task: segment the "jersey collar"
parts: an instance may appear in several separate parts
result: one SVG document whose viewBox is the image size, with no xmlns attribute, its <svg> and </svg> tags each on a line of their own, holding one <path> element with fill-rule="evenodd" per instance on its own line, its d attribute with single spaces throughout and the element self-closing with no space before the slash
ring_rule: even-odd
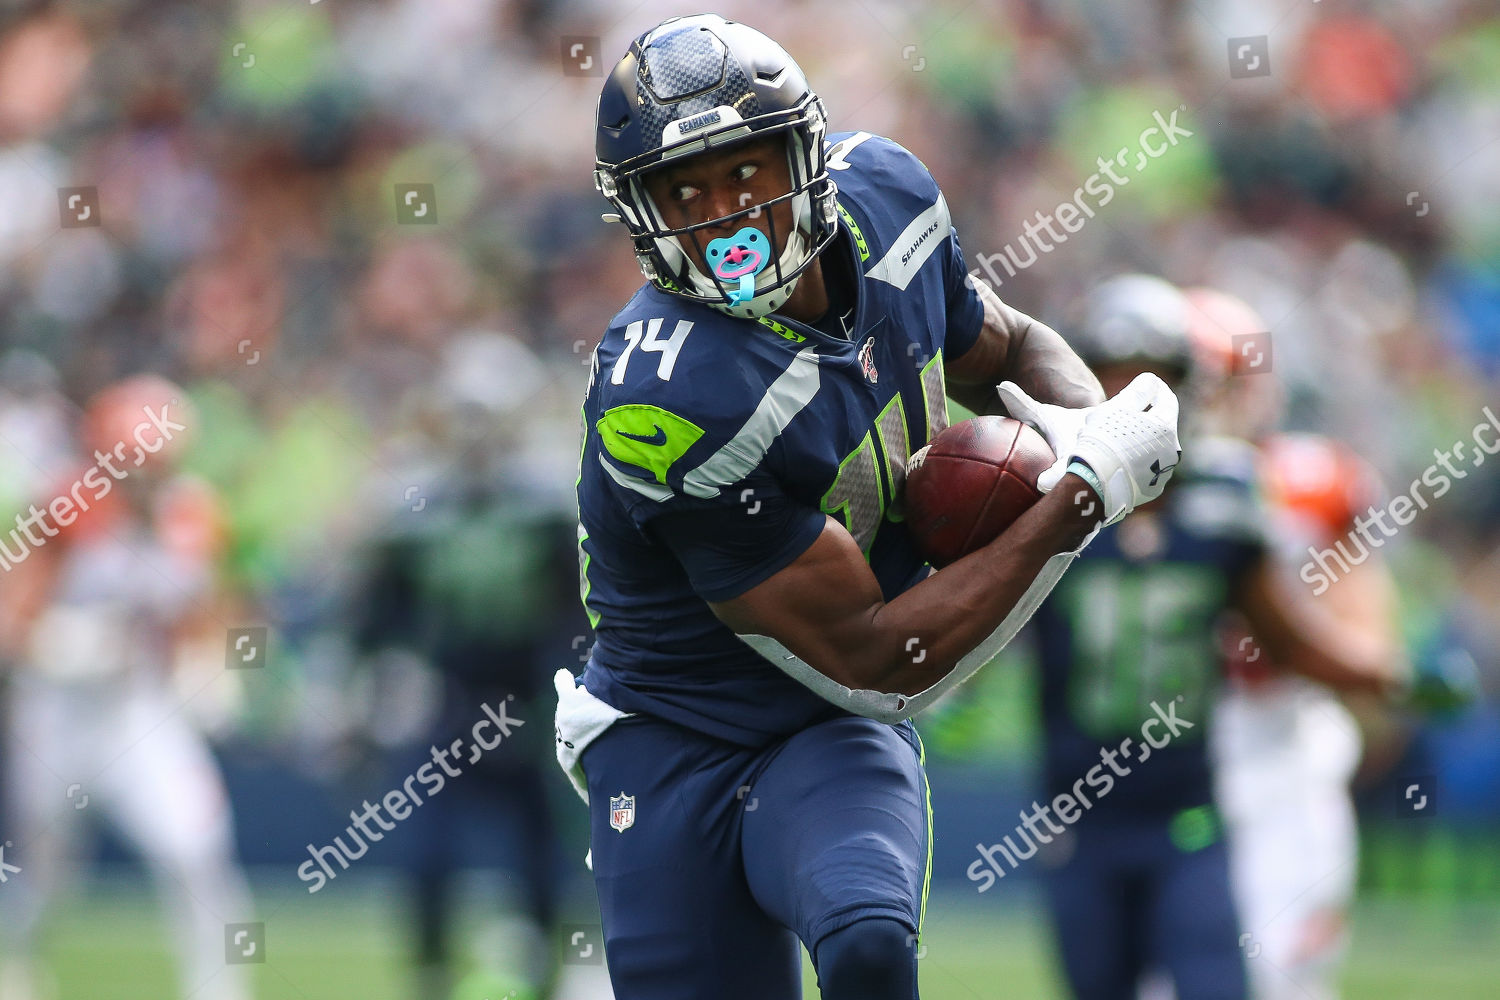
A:
<svg viewBox="0 0 1500 1000">
<path fill-rule="evenodd" d="M 839 222 L 844 238 L 834 240 L 830 245 L 829 251 L 843 253 L 855 282 L 854 294 L 853 323 L 848 338 L 833 336 L 814 326 L 774 312 L 769 318 L 777 323 L 820 343 L 840 345 L 859 345 L 867 334 L 866 305 L 869 298 L 863 265 L 864 256 L 859 255 L 858 249 L 864 246 L 863 238 L 856 223 L 839 201 Z"/>
</svg>

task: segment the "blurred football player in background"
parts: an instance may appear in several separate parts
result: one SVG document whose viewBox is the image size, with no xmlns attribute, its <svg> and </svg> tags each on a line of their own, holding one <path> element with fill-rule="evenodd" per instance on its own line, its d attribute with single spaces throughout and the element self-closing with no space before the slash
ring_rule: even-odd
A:
<svg viewBox="0 0 1500 1000">
<path fill-rule="evenodd" d="M 178 657 L 197 634 L 214 630 L 215 564 L 222 538 L 219 510 L 210 488 L 173 468 L 193 424 L 186 393 L 165 379 L 141 374 L 110 385 L 94 397 L 83 414 L 76 442 L 30 440 L 48 474 L 25 499 L 33 515 L 7 539 L 5 644 L 14 667 L 6 724 L 6 833 L 25 872 L 0 897 L 4 948 L 14 957 L 0 986 L 6 1000 L 44 1000 L 54 994 L 36 960 L 37 939 L 49 906 L 89 855 L 85 833 L 97 818 L 106 822 L 142 857 L 158 884 L 178 952 L 180 995 L 202 1000 L 249 1000 L 242 968 L 225 963 L 225 924 L 250 920 L 250 899 L 233 857 L 231 812 L 217 764 L 171 688 Z M 35 431 L 55 433 L 60 398 L 36 409 Z"/>
<path fill-rule="evenodd" d="M 574 511 L 567 495 L 541 489 L 528 461 L 520 416 L 535 404 L 547 381 L 539 360 L 514 337 L 473 331 L 447 344 L 435 377 L 422 393 L 419 431 L 396 443 L 391 460 L 409 481 L 423 483 L 420 516 L 392 518 L 361 555 L 360 583 L 349 603 L 356 647 L 365 660 L 375 692 L 365 730 L 397 782 L 471 726 L 482 705 L 509 704 L 507 714 L 523 722 L 496 752 L 464 764 L 463 777 L 412 814 L 395 836 L 410 879 L 417 999 L 498 995 L 542 1000 L 553 995 L 558 976 L 557 827 L 548 789 L 555 791 L 552 735 L 544 720 L 559 650 L 577 649 L 586 625 L 577 603 Z M 504 870 L 500 896 L 508 915 L 492 922 L 489 907 L 464 922 L 463 876 L 494 867 Z M 455 927 L 502 926 L 500 934 L 480 934 L 479 967 L 464 972 L 463 939 Z"/>
<path fill-rule="evenodd" d="M 1358 840 L 1350 784 L 1363 751 L 1359 724 L 1334 690 L 1285 669 L 1232 622 L 1226 629 L 1225 653 L 1229 678 L 1215 708 L 1212 733 L 1217 797 L 1229 835 L 1232 885 L 1242 920 L 1242 938 L 1253 995 L 1258 1000 L 1328 1000 L 1338 996 L 1338 976 L 1349 939 L 1348 912 L 1356 888 Z M 1255 372 L 1233 346 L 1251 344 L 1268 326 L 1244 301 L 1211 288 L 1187 290 L 1200 377 L 1195 397 L 1204 423 L 1257 445 L 1257 476 L 1270 518 L 1270 540 L 1289 567 L 1303 561 L 1309 548 L 1324 549 L 1354 534 L 1356 517 L 1383 501 L 1376 473 L 1346 446 L 1320 435 L 1273 432 L 1281 414 L 1281 390 L 1273 373 Z M 1320 594 L 1308 586 L 1301 600 L 1318 603 L 1348 627 L 1396 648 L 1398 611 L 1395 584 L 1377 548 Z"/>
<path fill-rule="evenodd" d="M 1231 1000 L 1246 996 L 1247 988 L 1222 823 L 1215 803 L 1207 741 L 1213 698 L 1224 668 L 1219 629 L 1231 609 L 1243 616 L 1255 643 L 1277 661 L 1337 687 L 1382 692 L 1394 679 L 1389 636 L 1369 634 L 1310 608 L 1279 567 L 1270 546 L 1266 516 L 1257 499 L 1255 453 L 1245 442 L 1194 434 L 1191 410 L 1186 410 L 1183 464 L 1164 496 L 1103 531 L 1037 614 L 1034 626 L 1040 662 L 1047 795 L 1077 794 L 1087 778 L 1091 803 L 1050 854 L 1048 889 L 1064 969 L 1078 1000 L 1126 1000 L 1148 973 L 1168 976 L 1180 1000 Z M 1189 301 L 1170 283 L 1144 274 L 1107 279 L 1089 293 L 1067 335 L 1110 393 L 1149 370 L 1175 386 L 1189 386 L 1194 367 Z"/>
</svg>

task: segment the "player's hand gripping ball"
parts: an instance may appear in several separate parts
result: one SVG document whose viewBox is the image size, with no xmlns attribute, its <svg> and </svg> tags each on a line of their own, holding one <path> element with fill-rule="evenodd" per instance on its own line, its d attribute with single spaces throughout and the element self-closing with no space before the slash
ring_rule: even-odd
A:
<svg viewBox="0 0 1500 1000">
<path fill-rule="evenodd" d="M 986 414 L 947 428 L 909 458 L 905 479 L 904 504 L 905 520 L 923 556 L 936 567 L 943 567 L 995 539 L 1041 497 L 1037 477 L 1054 463 L 1055 455 L 1043 437 L 1028 425 L 1009 417 Z"/>
</svg>

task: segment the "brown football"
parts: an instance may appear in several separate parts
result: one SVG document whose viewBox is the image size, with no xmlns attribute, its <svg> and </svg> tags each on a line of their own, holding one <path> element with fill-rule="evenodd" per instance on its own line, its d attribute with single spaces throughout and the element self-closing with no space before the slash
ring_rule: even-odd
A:
<svg viewBox="0 0 1500 1000">
<path fill-rule="evenodd" d="M 934 566 L 943 567 L 995 539 L 1040 498 L 1037 477 L 1055 462 L 1055 456 L 1043 437 L 1029 426 L 1008 416 L 978 416 L 945 429 L 910 458 L 904 485 L 904 516 L 921 552 Z"/>
</svg>

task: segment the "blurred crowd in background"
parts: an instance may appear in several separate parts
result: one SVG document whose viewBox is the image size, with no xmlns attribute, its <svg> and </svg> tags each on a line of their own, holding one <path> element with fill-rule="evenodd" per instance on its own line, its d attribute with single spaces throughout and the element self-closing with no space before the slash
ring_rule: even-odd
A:
<svg viewBox="0 0 1500 1000">
<path fill-rule="evenodd" d="M 195 550 L 207 573 L 191 590 L 192 628 L 172 618 L 173 654 L 158 664 L 182 713 L 253 775 L 229 781 L 244 856 L 276 863 L 340 831 L 344 807 L 408 774 L 429 743 L 509 694 L 527 726 L 472 799 L 552 800 L 575 833 L 584 815 L 551 768 L 550 672 L 587 656 L 573 529 L 578 410 L 593 344 L 641 280 L 622 229 L 604 224 L 590 175 L 600 75 L 639 33 L 684 7 L 669 3 L 430 0 L 6 2 L 0 11 L 0 523 L 52 498 L 87 457 L 85 419 L 102 390 L 149 371 L 184 390 L 174 417 L 187 428 L 169 475 L 197 484 L 209 540 Z M 833 128 L 890 135 L 921 157 L 943 187 L 971 269 L 990 258 L 1002 299 L 1065 330 L 1068 304 L 1101 276 L 1136 270 L 1239 294 L 1267 319 L 1273 356 L 1269 372 L 1286 393 L 1286 425 L 1345 439 L 1396 494 L 1500 404 L 1500 17 L 1486 1 L 988 0 L 910 5 L 872 0 L 719 5 L 785 44 L 827 104 Z M 1412 662 L 1467 693 L 1468 708 L 1400 722 L 1392 756 L 1416 752 L 1444 780 L 1441 823 L 1496 839 L 1500 732 L 1500 461 L 1475 465 L 1389 544 Z M 1158 112 L 1192 133 L 1136 170 L 1076 233 L 1013 274 L 994 257 L 1152 124 Z M 485 845 L 445 858 L 417 836 L 395 859 L 426 875 L 423 906 L 441 908 L 447 870 L 484 860 Z M 46 658 L 26 620 L 0 626 L 0 657 L 18 678 Z M 268 625 L 264 666 L 226 670 L 226 634 Z M 560 842 L 544 818 L 520 824 L 527 858 Z M 536 868 L 581 872 L 581 834 Z M 544 923 L 556 909 L 545 875 L 524 891 Z M 307 783 L 296 793 L 252 777 L 281 769 Z M 289 803 L 321 796 L 335 804 L 319 813 Z M 949 741 L 971 764 L 982 743 Z M 1013 738 L 995 753 L 1025 755 Z M 1230 39 L 1265 39 L 1241 52 Z"/>
</svg>

